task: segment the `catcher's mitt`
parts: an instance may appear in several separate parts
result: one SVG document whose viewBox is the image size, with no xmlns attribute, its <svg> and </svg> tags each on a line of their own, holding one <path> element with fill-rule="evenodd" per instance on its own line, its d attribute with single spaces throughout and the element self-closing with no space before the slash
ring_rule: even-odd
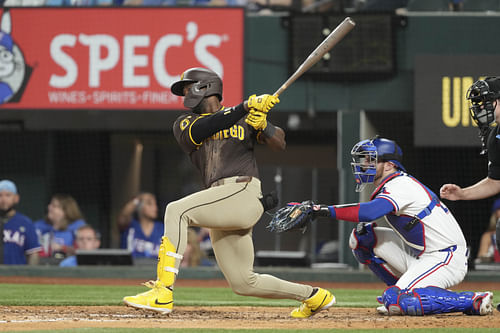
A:
<svg viewBox="0 0 500 333">
<path fill-rule="evenodd" d="M 288 203 L 287 206 L 281 208 L 274 214 L 272 219 L 267 227 L 270 231 L 279 233 L 290 230 L 295 229 L 299 229 L 305 232 L 308 223 L 312 220 L 313 216 L 313 207 L 314 203 L 311 201 L 305 201 L 301 203 Z"/>
</svg>

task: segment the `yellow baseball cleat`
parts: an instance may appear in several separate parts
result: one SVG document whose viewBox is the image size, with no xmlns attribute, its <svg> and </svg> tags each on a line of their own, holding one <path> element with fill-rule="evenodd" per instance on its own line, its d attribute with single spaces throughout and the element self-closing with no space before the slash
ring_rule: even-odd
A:
<svg viewBox="0 0 500 333">
<path fill-rule="evenodd" d="M 306 318 L 310 317 L 314 315 L 320 311 L 328 308 L 335 304 L 335 299 L 334 295 L 327 290 L 320 288 L 316 288 L 317 291 L 314 295 L 302 302 L 302 304 L 291 312 L 291 317 L 298 318 Z"/>
<path fill-rule="evenodd" d="M 170 313 L 173 308 L 173 293 L 171 289 L 166 287 L 159 281 L 149 281 L 143 284 L 147 287 L 152 289 L 148 291 L 134 296 L 128 296 L 123 298 L 124 303 L 129 306 L 141 309 L 145 309 L 163 313 Z"/>
</svg>

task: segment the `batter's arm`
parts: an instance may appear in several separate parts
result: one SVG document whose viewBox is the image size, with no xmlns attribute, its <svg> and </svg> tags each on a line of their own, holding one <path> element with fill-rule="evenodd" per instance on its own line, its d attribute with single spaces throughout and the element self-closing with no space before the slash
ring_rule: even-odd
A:
<svg viewBox="0 0 500 333">
<path fill-rule="evenodd" d="M 240 119 L 247 114 L 247 110 L 245 108 L 243 104 L 241 104 L 232 108 L 224 109 L 208 116 L 198 118 L 197 121 L 191 123 L 190 127 L 191 135 L 194 141 L 199 144 L 205 139 L 211 136 L 219 131 L 223 129 L 227 129 L 233 125 Z"/>
<path fill-rule="evenodd" d="M 286 147 L 285 134 L 284 130 L 279 127 L 273 125 L 268 122 L 268 126 L 274 126 L 275 130 L 273 134 L 269 136 L 264 132 L 259 132 L 257 139 L 262 143 L 266 144 L 271 150 L 276 151 L 284 151 Z"/>
</svg>

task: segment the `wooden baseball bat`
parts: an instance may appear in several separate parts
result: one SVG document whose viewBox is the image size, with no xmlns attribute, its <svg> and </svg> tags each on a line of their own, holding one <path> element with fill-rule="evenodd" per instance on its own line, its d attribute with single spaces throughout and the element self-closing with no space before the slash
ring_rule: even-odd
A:
<svg viewBox="0 0 500 333">
<path fill-rule="evenodd" d="M 348 33 L 354 28 L 355 22 L 349 17 L 347 17 L 325 38 L 298 68 L 281 86 L 273 95 L 279 96 L 295 81 L 304 73 L 308 70 L 315 64 L 330 50 Z"/>
</svg>

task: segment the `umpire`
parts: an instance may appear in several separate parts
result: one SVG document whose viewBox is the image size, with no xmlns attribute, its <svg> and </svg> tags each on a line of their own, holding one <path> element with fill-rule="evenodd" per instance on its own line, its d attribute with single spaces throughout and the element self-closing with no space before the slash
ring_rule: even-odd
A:
<svg viewBox="0 0 500 333">
<path fill-rule="evenodd" d="M 440 194 L 442 198 L 452 200 L 471 200 L 482 199 L 490 197 L 500 193 L 500 125 L 500 90 L 500 77 L 489 76 L 482 80 L 478 80 L 468 89 L 467 98 L 470 102 L 470 109 L 472 117 L 477 124 L 480 132 L 481 140 L 483 144 L 484 152 L 488 154 L 488 176 L 470 187 L 462 188 L 455 184 L 446 184 L 441 187 Z M 497 247 L 500 251 L 500 221 L 497 221 L 496 230 L 496 237 Z"/>
<path fill-rule="evenodd" d="M 285 131 L 267 121 L 268 112 L 279 100 L 277 96 L 270 95 L 250 96 L 248 100 L 236 106 L 228 108 L 222 106 L 222 81 L 216 73 L 204 68 L 191 68 L 182 73 L 181 80 L 172 84 L 171 91 L 175 94 L 184 97 L 184 106 L 191 109 L 178 117 L 173 126 L 174 136 L 183 150 L 201 174 L 206 189 L 168 204 L 165 213 L 165 228 L 159 253 L 157 272 L 157 280 L 145 284 L 152 289 L 140 295 L 124 297 L 124 302 L 129 306 L 167 313 L 171 312 L 173 307 L 172 291 L 182 256 L 186 248 L 188 226 L 209 228 L 213 248 L 218 265 L 234 292 L 241 295 L 280 299 L 294 299 L 303 303 L 291 312 L 291 317 L 306 318 L 334 304 L 335 298 L 329 291 L 307 285 L 288 282 L 266 274 L 258 274 L 253 271 L 254 253 L 252 229 L 265 210 L 261 201 L 261 186 L 254 151 L 255 144 L 264 144 L 274 151 L 285 150 Z"/>
</svg>

